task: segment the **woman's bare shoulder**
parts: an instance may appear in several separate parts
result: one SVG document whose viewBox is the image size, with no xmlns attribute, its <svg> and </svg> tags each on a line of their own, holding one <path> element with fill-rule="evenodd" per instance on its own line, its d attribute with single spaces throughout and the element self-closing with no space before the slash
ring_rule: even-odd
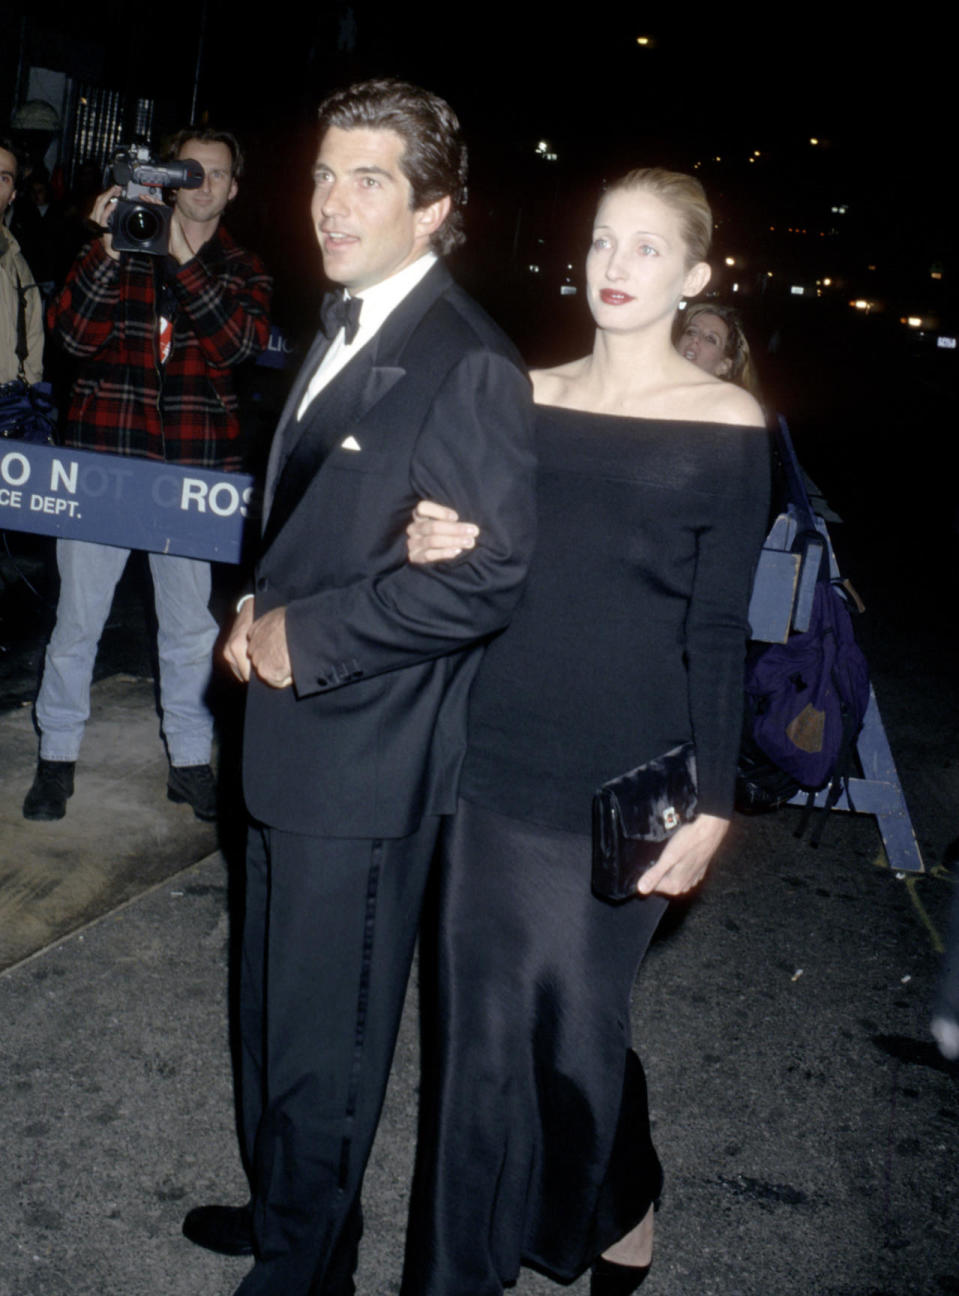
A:
<svg viewBox="0 0 959 1296">
<path fill-rule="evenodd" d="M 685 394 L 690 417 L 716 423 L 761 427 L 765 425 L 765 416 L 761 407 L 752 395 L 744 389 L 733 383 L 703 375 L 701 379 L 688 387 Z"/>
<path fill-rule="evenodd" d="M 532 382 L 535 402 L 541 404 L 564 405 L 568 403 L 569 394 L 583 377 L 589 357 L 584 357 L 553 368 L 531 370 L 530 377 Z"/>
<path fill-rule="evenodd" d="M 713 417 L 714 421 L 745 426 L 764 426 L 766 421 L 762 408 L 754 397 L 744 389 L 733 383 L 720 381 L 721 391 L 715 393 L 715 401 Z"/>
</svg>

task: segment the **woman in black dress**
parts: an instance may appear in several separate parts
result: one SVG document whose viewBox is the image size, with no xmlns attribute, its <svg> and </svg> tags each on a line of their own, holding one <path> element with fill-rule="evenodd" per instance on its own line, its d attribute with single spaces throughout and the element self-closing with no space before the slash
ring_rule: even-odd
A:
<svg viewBox="0 0 959 1296">
<path fill-rule="evenodd" d="M 643 1070 L 629 1043 L 629 994 L 638 966 L 669 899 L 698 885 L 728 826 L 739 735 L 748 592 L 768 510 L 768 459 L 760 409 L 748 393 L 701 371 L 674 350 L 670 334 L 678 302 L 706 286 L 712 219 L 702 188 L 692 177 L 648 169 L 630 173 L 602 197 L 587 260 L 588 302 L 597 327 L 591 355 L 532 375 L 537 406 L 539 539 L 523 600 L 507 630 L 489 645 L 471 698 L 469 739 L 458 810 L 446 833 L 440 884 L 438 1052 L 435 1092 L 424 1106 L 403 1287 L 404 1296 L 499 1296 L 525 1263 L 567 1283 L 591 1266 L 594 1295 L 634 1291 L 647 1272 L 652 1248 L 652 1211 L 663 1177 L 650 1138 Z M 604 782 L 691 739 L 696 746 L 701 814 L 672 837 L 634 899 L 615 906 L 590 892 L 591 794 Z M 409 530 L 412 561 L 450 560 L 483 537 L 437 503 L 422 503 Z"/>
</svg>

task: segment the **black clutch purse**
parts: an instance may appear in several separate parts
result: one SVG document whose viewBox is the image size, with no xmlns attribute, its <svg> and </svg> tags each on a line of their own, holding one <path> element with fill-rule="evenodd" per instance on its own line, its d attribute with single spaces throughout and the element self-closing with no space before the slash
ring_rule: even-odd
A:
<svg viewBox="0 0 959 1296">
<path fill-rule="evenodd" d="M 636 896 L 638 880 L 659 859 L 663 844 L 680 825 L 695 818 L 698 806 L 695 751 L 692 743 L 686 743 L 647 763 L 602 785 L 593 796 L 593 832 L 592 889 L 601 898 L 617 901 Z"/>
</svg>

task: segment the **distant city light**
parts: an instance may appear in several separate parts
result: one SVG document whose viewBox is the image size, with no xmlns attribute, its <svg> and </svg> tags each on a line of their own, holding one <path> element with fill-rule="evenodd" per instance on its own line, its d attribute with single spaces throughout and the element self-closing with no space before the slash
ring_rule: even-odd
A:
<svg viewBox="0 0 959 1296">
<path fill-rule="evenodd" d="M 536 154 L 544 160 L 553 161 L 557 161 L 557 155 L 553 150 L 548 140 L 540 140 L 535 149 Z"/>
<path fill-rule="evenodd" d="M 540 273 L 540 266 L 536 264 L 530 264 L 528 268 L 530 273 L 536 274 Z"/>
<path fill-rule="evenodd" d="M 636 42 L 640 47 L 651 48 L 654 44 L 654 40 L 649 36 L 637 36 Z"/>
<path fill-rule="evenodd" d="M 740 283 L 736 282 L 732 284 L 731 291 L 735 293 L 739 291 L 739 284 Z"/>
<path fill-rule="evenodd" d="M 941 280 L 943 276 L 941 271 L 935 270 L 930 272 L 930 277 L 935 280 Z"/>
<path fill-rule="evenodd" d="M 821 283 L 825 286 L 831 286 L 833 281 L 830 277 L 824 277 Z"/>
<path fill-rule="evenodd" d="M 790 285 L 790 295 L 804 295 L 804 287 L 800 285 Z"/>
<path fill-rule="evenodd" d="M 754 150 L 753 156 L 756 157 L 760 157 L 761 155 L 760 151 L 758 150 Z"/>
<path fill-rule="evenodd" d="M 865 299 L 857 299 L 849 303 L 851 307 L 865 313 L 869 313 L 875 307 L 876 303 Z"/>
<path fill-rule="evenodd" d="M 957 349 L 957 341 L 956 337 L 940 336 L 937 339 L 937 347 L 945 349 Z"/>
<path fill-rule="evenodd" d="M 816 137 L 811 137 L 809 141 L 810 145 L 815 146 L 819 145 L 819 139 Z"/>
<path fill-rule="evenodd" d="M 906 318 L 904 322 L 911 328 L 920 328 L 923 322 L 921 317 L 911 316 Z"/>
<path fill-rule="evenodd" d="M 725 264 L 730 267 L 736 266 L 736 259 L 730 255 L 725 258 Z"/>
<path fill-rule="evenodd" d="M 848 205 L 843 203 L 831 206 L 830 211 L 835 214 L 846 214 L 848 211 Z"/>
</svg>

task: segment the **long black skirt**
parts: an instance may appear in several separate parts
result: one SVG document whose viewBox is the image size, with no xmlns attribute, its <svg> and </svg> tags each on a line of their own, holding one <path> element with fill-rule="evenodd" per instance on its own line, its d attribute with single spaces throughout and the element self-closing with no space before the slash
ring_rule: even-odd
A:
<svg viewBox="0 0 959 1296">
<path fill-rule="evenodd" d="M 524 823 L 461 801 L 442 843 L 435 992 L 436 1037 L 429 1046 L 403 1287 L 404 1296 L 498 1296 L 526 1264 L 562 1282 L 572 1282 L 599 1254 L 638 1223 L 661 1190 L 662 1171 L 650 1138 L 644 1074 L 630 1043 L 629 996 L 637 970 L 667 903 L 661 896 L 609 905 L 590 891 L 590 843 L 586 837 Z"/>
</svg>

